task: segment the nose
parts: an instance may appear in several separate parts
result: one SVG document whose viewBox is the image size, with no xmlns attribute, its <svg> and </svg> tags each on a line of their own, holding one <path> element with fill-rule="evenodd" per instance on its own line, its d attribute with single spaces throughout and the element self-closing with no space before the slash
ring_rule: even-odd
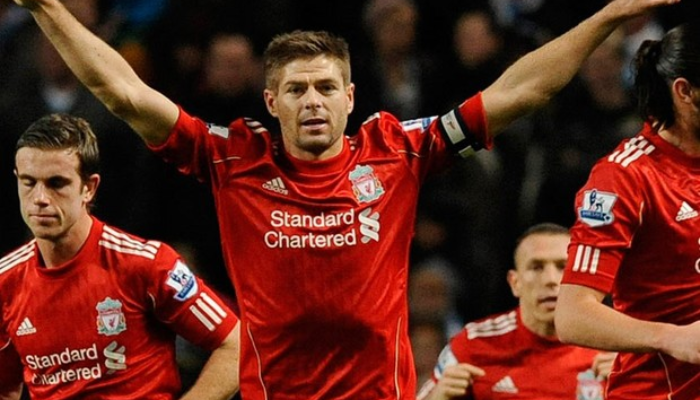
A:
<svg viewBox="0 0 700 400">
<path fill-rule="evenodd" d="M 34 189 L 33 197 L 33 201 L 35 205 L 43 206 L 48 205 L 49 201 L 49 196 L 48 196 L 46 187 L 42 184 L 37 184 Z"/>
<path fill-rule="evenodd" d="M 320 108 L 321 104 L 321 95 L 315 88 L 311 87 L 307 91 L 305 97 L 305 108 L 309 109 Z"/>
<path fill-rule="evenodd" d="M 563 275 L 563 271 L 555 264 L 548 264 L 545 268 L 543 274 L 543 279 L 546 284 L 549 285 L 555 286 L 560 284 Z"/>
</svg>

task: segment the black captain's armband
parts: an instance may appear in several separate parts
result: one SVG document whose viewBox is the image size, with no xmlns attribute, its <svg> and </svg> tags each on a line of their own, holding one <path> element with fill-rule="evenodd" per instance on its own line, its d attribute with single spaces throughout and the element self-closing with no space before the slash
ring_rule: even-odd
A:
<svg viewBox="0 0 700 400">
<path fill-rule="evenodd" d="M 446 114 L 441 116 L 437 124 L 444 139 L 451 151 L 463 158 L 467 158 L 476 152 L 484 148 L 483 143 L 479 141 L 474 133 L 469 130 L 458 108 L 456 108 Z"/>
</svg>

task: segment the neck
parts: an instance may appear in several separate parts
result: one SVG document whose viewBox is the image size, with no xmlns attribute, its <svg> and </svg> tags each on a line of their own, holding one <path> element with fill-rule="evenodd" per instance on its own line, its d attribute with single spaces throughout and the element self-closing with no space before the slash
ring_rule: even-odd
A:
<svg viewBox="0 0 700 400">
<path fill-rule="evenodd" d="M 64 264 L 73 258 L 81 249 L 88 237 L 93 223 L 92 218 L 87 214 L 78 221 L 64 234 L 57 238 L 37 238 L 37 244 L 46 268 L 50 269 L 55 268 Z"/>
<path fill-rule="evenodd" d="M 532 317 L 523 314 L 521 308 L 521 319 L 524 326 L 529 330 L 538 336 L 547 338 L 556 337 L 556 331 L 554 321 L 548 322 L 537 321 Z"/>
<path fill-rule="evenodd" d="M 684 153 L 692 157 L 700 157 L 700 134 L 694 130 L 682 121 L 677 121 L 674 125 L 668 128 L 664 127 L 660 128 L 658 132 L 659 136 L 672 145 L 676 147 Z"/>
</svg>

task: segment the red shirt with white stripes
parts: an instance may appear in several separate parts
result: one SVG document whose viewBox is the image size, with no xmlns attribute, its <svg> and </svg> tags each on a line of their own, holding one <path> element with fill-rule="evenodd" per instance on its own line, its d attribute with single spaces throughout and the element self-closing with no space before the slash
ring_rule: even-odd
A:
<svg viewBox="0 0 700 400">
<path fill-rule="evenodd" d="M 603 384 L 595 378 L 591 368 L 596 350 L 563 344 L 555 338 L 548 338 L 537 335 L 523 325 L 518 308 L 507 313 L 491 316 L 481 320 L 467 324 L 461 332 L 451 338 L 450 343 L 442 350 L 430 381 L 425 382 L 418 395 L 419 400 L 425 399 L 443 376 L 446 367 L 460 363 L 467 363 L 484 369 L 486 374 L 482 377 L 475 378 L 465 399 L 484 400 L 514 399 L 543 400 L 573 400 L 577 399 L 602 400 Z"/>
<path fill-rule="evenodd" d="M 216 203 L 225 261 L 234 284 L 241 312 L 241 394 L 246 400 L 279 399 L 353 400 L 410 399 L 415 397 L 415 375 L 407 327 L 408 311 L 406 297 L 409 246 L 413 233 L 418 190 L 427 174 L 443 169 L 460 155 L 466 156 L 490 144 L 479 95 L 441 118 L 427 118 L 401 122 L 388 113 L 377 113 L 365 122 L 356 135 L 343 137 L 343 151 L 332 159 L 307 163 L 286 154 L 280 135 L 272 134 L 254 120 L 238 119 L 227 127 L 208 125 L 183 111 L 166 144 L 154 150 L 185 173 L 192 174 L 211 185 Z"/>
<path fill-rule="evenodd" d="M 647 125 L 638 136 L 624 141 L 608 156 L 601 159 L 594 167 L 587 182 L 577 195 L 575 209 L 578 219 L 573 227 L 567 266 L 562 283 L 587 286 L 612 295 L 615 309 L 635 318 L 684 325 L 700 320 L 700 191 L 700 158 L 691 158 L 664 140 Z M 683 363 L 661 353 L 621 354 L 617 359 L 610 380 L 608 399 L 696 399 L 700 385 L 700 366 Z"/>
<path fill-rule="evenodd" d="M 179 334 L 188 340 L 208 350 L 217 348 L 237 323 L 237 318 L 207 286 L 193 274 L 174 250 L 161 242 L 143 240 L 106 225 L 94 218 L 89 236 L 79 253 L 64 265 L 50 269 L 43 267 L 36 241 L 30 242 L 0 260 L 0 350 L 16 350 L 23 365 L 23 375 L 32 399 L 110 399 L 114 400 L 149 399 L 163 400 L 176 398 L 181 387 L 175 356 L 175 333 Z"/>
</svg>

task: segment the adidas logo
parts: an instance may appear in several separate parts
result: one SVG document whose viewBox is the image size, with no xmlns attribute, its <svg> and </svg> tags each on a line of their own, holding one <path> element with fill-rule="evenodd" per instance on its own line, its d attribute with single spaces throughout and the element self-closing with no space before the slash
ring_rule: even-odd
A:
<svg viewBox="0 0 700 400">
<path fill-rule="evenodd" d="M 492 388 L 492 392 L 511 393 L 517 393 L 518 390 L 510 376 L 505 376 L 495 384 Z"/>
<path fill-rule="evenodd" d="M 25 317 L 25 318 L 17 330 L 16 335 L 18 336 L 22 336 L 36 333 L 36 329 L 31 322 L 28 317 Z"/>
<path fill-rule="evenodd" d="M 284 183 L 280 177 L 278 177 L 263 183 L 262 187 L 268 190 L 278 193 L 287 195 L 289 193 Z"/>
<path fill-rule="evenodd" d="M 691 207 L 687 202 L 683 201 L 679 210 L 676 217 L 676 221 L 680 222 L 681 221 L 689 219 L 698 216 L 698 212 Z"/>
</svg>

